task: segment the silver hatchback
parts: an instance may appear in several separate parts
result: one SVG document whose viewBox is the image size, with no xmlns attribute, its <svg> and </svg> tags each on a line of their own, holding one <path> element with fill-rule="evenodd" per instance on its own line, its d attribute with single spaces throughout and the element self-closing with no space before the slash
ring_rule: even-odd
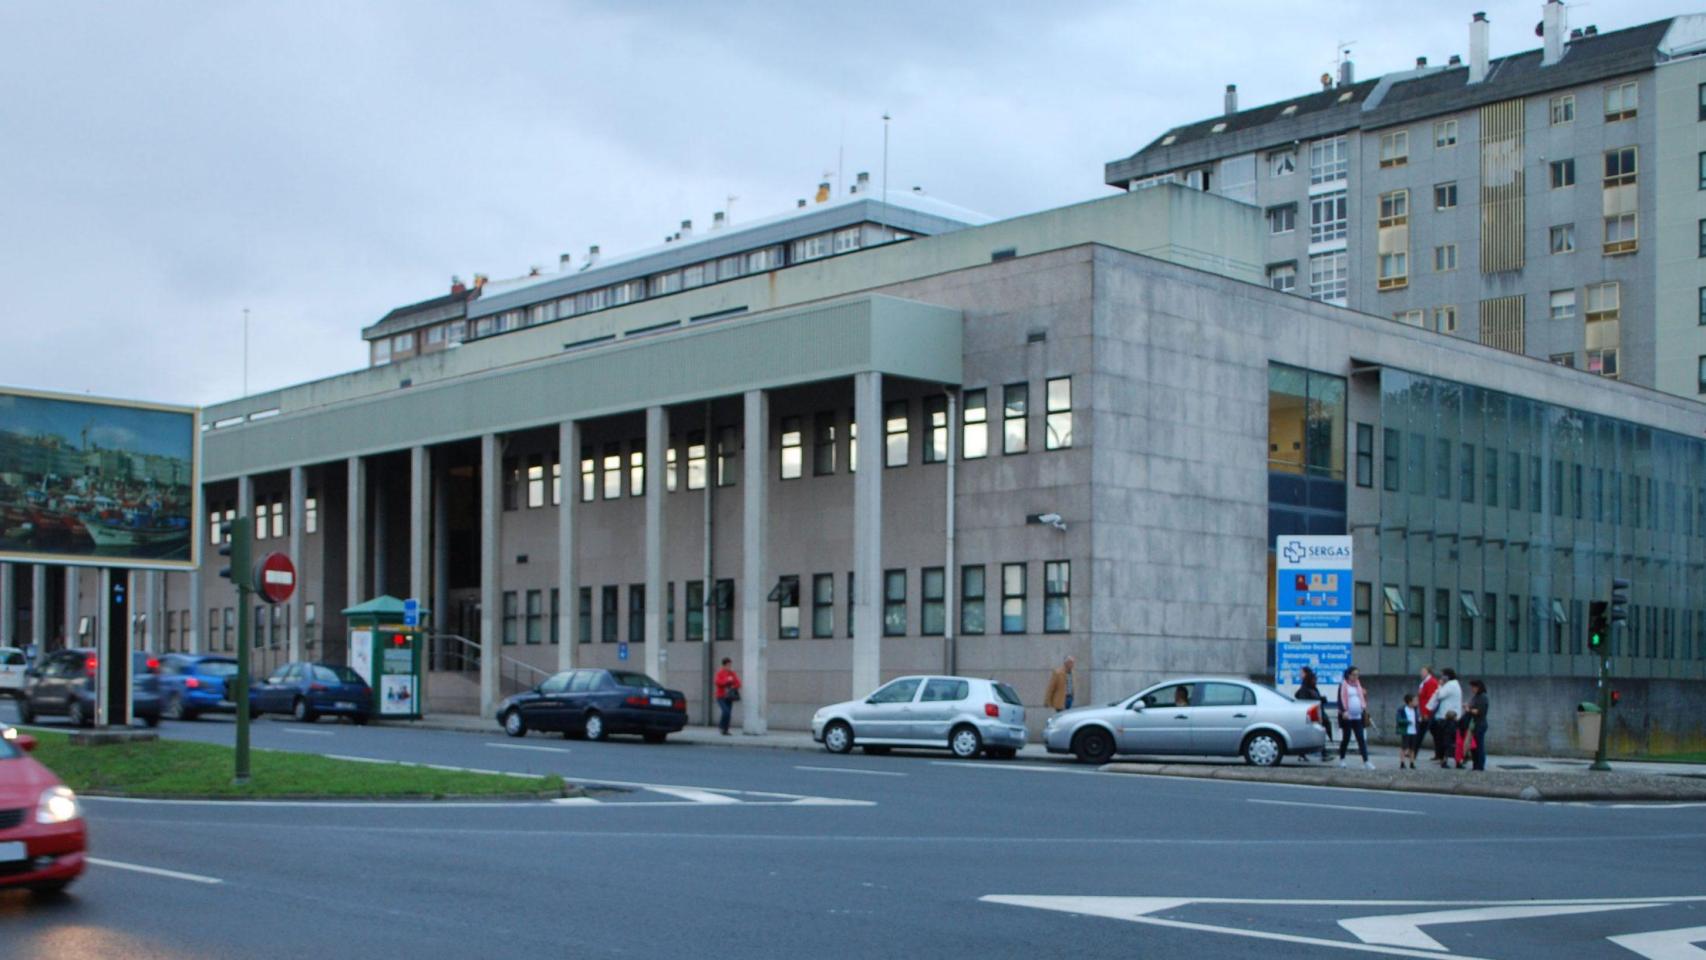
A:
<svg viewBox="0 0 1706 960">
<path fill-rule="evenodd" d="M 1250 764 L 1271 767 L 1287 756 L 1322 751 L 1326 738 L 1317 703 L 1299 703 L 1269 687 L 1238 679 L 1208 677 L 1167 680 L 1110 705 L 1076 708 L 1050 717 L 1042 734 L 1049 753 L 1073 753 L 1081 762 L 1104 763 L 1117 754 L 1241 756 Z"/>
<path fill-rule="evenodd" d="M 1027 740 L 1024 708 L 1019 697 L 1008 684 L 986 679 L 929 675 L 902 677 L 887 683 L 866 698 L 831 705 L 818 710 L 812 721 L 812 737 L 833 753 L 847 753 L 857 744 L 868 753 L 882 753 L 893 747 L 946 748 L 959 758 L 972 758 L 984 753 L 997 758 L 1012 758 Z"/>
</svg>

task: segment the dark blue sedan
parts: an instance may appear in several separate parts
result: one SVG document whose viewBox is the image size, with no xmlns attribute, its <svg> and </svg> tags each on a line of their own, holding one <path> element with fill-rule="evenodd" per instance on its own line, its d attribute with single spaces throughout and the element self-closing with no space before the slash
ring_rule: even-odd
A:
<svg viewBox="0 0 1706 960">
<path fill-rule="evenodd" d="M 194 654 L 168 654 L 160 660 L 159 681 L 162 717 L 173 720 L 193 720 L 203 713 L 235 713 L 234 686 L 239 664 L 232 657 Z"/>
<path fill-rule="evenodd" d="M 252 684 L 250 692 L 251 714 L 286 713 L 303 722 L 313 722 L 322 715 L 347 716 L 356 724 L 366 723 L 373 711 L 372 691 L 366 681 L 350 667 L 317 662 L 292 662 L 281 666 L 264 680 Z"/>
<path fill-rule="evenodd" d="M 568 737 L 602 740 L 609 734 L 638 733 L 649 743 L 663 743 L 668 734 L 681 730 L 687 722 L 687 699 L 682 691 L 667 689 L 646 674 L 623 670 L 579 669 L 556 673 L 533 689 L 507 698 L 498 706 L 497 717 L 505 732 L 512 737 L 524 737 L 529 730 L 556 731 Z"/>
</svg>

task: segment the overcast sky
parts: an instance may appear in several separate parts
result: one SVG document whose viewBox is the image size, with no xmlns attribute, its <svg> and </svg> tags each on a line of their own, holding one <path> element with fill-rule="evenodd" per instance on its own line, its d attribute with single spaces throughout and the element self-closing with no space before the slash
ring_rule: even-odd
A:
<svg viewBox="0 0 1706 960">
<path fill-rule="evenodd" d="M 781 212 L 837 168 L 882 177 L 882 112 L 893 114 L 888 180 L 1000 217 L 1103 196 L 1102 164 L 1135 151 L 1167 127 L 1219 112 L 1225 83 L 1237 83 L 1245 107 L 1309 92 L 1347 39 L 1360 78 L 1466 53 L 1470 13 L 1489 11 L 1494 57 L 1535 47 L 1541 0 L 1442 2 L 945 3 L 567 2 L 111 2 L 0 0 L 0 265 L 10 282 L 1 301 L 0 384 L 188 403 L 216 402 L 242 393 L 242 310 L 251 310 L 250 391 L 272 389 L 365 365 L 359 330 L 395 306 L 446 292 L 452 274 L 512 277 L 598 242 L 607 255 L 657 243 L 685 217 L 703 227 L 732 194 L 734 222 Z M 1674 0 L 1603 0 L 1571 6 L 1571 25 L 1611 30 L 1689 11 Z"/>
</svg>

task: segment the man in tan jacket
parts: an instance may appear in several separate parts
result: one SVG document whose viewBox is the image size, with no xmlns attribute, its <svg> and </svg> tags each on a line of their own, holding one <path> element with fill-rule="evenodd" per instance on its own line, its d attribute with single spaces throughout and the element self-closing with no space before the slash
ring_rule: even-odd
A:
<svg viewBox="0 0 1706 960">
<path fill-rule="evenodd" d="M 1070 709 L 1075 701 L 1074 692 L 1073 669 L 1076 661 L 1069 655 L 1062 665 L 1052 671 L 1045 695 L 1045 704 L 1057 712 Z"/>
</svg>

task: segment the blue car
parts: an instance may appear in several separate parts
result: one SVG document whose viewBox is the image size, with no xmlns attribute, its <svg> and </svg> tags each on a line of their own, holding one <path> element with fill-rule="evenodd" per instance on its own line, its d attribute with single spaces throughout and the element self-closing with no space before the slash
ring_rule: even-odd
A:
<svg viewBox="0 0 1706 960">
<path fill-rule="evenodd" d="M 161 659 L 159 673 L 159 692 L 162 702 L 162 717 L 173 720 L 193 720 L 203 713 L 235 713 L 234 685 L 239 663 L 232 657 L 194 654 L 169 654 Z"/>
<path fill-rule="evenodd" d="M 314 722 L 321 715 L 348 716 L 355 724 L 365 724 L 373 712 L 373 693 L 366 681 L 350 667 L 319 662 L 292 662 L 281 666 L 268 677 L 250 686 L 250 714 L 273 713 L 288 713 L 303 722 Z"/>
</svg>

